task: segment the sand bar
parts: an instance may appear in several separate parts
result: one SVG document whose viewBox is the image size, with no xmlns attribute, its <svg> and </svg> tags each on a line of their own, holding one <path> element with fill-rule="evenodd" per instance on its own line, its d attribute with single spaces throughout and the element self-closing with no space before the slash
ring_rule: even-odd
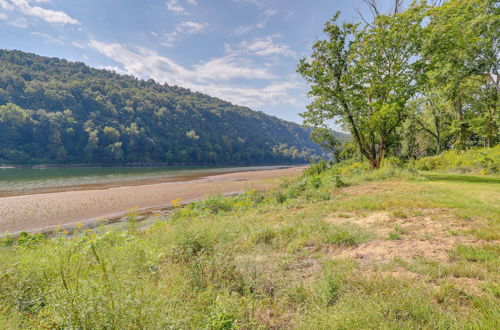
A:
<svg viewBox="0 0 500 330">
<path fill-rule="evenodd" d="M 0 233 L 25 231 L 36 232 L 59 226 L 65 226 L 82 222 L 92 221 L 99 218 L 115 217 L 124 214 L 131 208 L 142 210 L 150 208 L 166 208 L 170 206 L 172 200 L 179 198 L 183 201 L 199 199 L 211 194 L 223 194 L 240 192 L 246 189 L 253 189 L 260 190 L 269 188 L 277 184 L 273 179 L 284 177 L 292 178 L 300 175 L 304 166 L 280 169 L 240 172 L 208 176 L 194 180 L 130 186 L 116 187 L 106 189 L 82 190 L 4 197 L 0 197 Z"/>
</svg>

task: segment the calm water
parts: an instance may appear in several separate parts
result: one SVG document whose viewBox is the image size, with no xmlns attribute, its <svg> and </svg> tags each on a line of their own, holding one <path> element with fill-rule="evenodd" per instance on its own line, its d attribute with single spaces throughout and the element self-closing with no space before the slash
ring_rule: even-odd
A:
<svg viewBox="0 0 500 330">
<path fill-rule="evenodd" d="M 70 190 L 76 187 L 80 189 L 103 188 L 130 184 L 153 183 L 190 178 L 222 173 L 253 170 L 270 169 L 279 168 L 284 166 L 220 167 L 198 167 L 184 166 L 182 167 L 100 167 L 46 168 L 42 169 L 22 168 L 0 168 L 0 196 L 19 195 L 23 194 Z"/>
</svg>

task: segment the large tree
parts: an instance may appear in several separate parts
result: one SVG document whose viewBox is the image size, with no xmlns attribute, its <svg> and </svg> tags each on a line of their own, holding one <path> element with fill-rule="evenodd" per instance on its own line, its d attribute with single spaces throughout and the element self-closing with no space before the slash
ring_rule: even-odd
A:
<svg viewBox="0 0 500 330">
<path fill-rule="evenodd" d="M 426 35 L 422 54 L 429 66 L 428 75 L 430 88 L 440 90 L 451 103 L 455 117 L 453 124 L 456 136 L 455 147 L 460 150 L 465 148 L 470 135 L 471 123 L 468 119 L 476 116 L 468 116 L 468 112 L 479 110 L 476 105 L 475 109 L 467 102 L 470 97 L 471 85 L 477 85 L 475 93 L 480 89 L 489 89 L 491 93 L 481 93 L 490 100 L 485 102 L 488 106 L 483 107 L 487 139 L 489 147 L 493 145 L 496 126 L 496 119 L 498 108 L 499 78 L 498 66 L 499 44 L 499 9 L 494 0 L 450 0 L 439 6 L 430 7 L 429 16 L 429 23 L 426 29 Z"/>
<path fill-rule="evenodd" d="M 378 168 L 385 154 L 390 147 L 397 129 L 405 118 L 407 103 L 416 92 L 422 66 L 418 58 L 422 33 L 423 5 L 415 4 L 404 12 L 387 15 L 377 14 L 372 23 L 361 26 L 360 24 L 338 23 L 339 12 L 325 24 L 324 30 L 328 39 L 317 41 L 313 46 L 312 56 L 300 60 L 298 71 L 310 85 L 309 95 L 314 99 L 302 115 L 306 123 L 318 127 L 333 119 L 349 130 L 361 153 L 369 162 L 372 168 Z"/>
</svg>

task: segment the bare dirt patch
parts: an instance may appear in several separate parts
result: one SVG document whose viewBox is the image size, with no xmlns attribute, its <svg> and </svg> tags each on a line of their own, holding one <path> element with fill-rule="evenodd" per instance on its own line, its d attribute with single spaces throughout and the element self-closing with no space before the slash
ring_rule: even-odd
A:
<svg viewBox="0 0 500 330">
<path fill-rule="evenodd" d="M 241 271 L 245 273 L 252 272 L 256 272 L 270 279 L 276 280 L 280 278 L 295 281 L 299 281 L 310 278 L 319 271 L 320 267 L 319 261 L 313 258 L 307 257 L 298 257 L 292 254 L 280 253 L 271 253 L 273 254 L 255 255 L 244 255 L 238 256 L 235 260 Z"/>
<path fill-rule="evenodd" d="M 375 238 L 370 241 L 348 249 L 343 249 L 340 253 L 340 257 L 351 257 L 357 259 L 361 265 L 371 265 L 389 262 L 395 258 L 410 259 L 422 257 L 445 262 L 449 259 L 449 251 L 459 244 L 465 244 L 474 245 L 479 241 L 469 236 L 454 234 L 458 232 L 464 232 L 470 227 L 466 221 L 454 218 L 443 210 L 424 209 L 426 210 L 418 210 L 419 216 L 409 216 L 401 218 L 390 212 L 376 212 L 365 216 L 359 215 L 346 218 L 333 215 L 326 220 L 333 223 L 351 222 L 366 228 L 375 233 Z"/>
<path fill-rule="evenodd" d="M 366 184 L 356 185 L 350 186 L 343 188 L 337 190 L 336 193 L 348 195 L 357 195 L 375 193 L 379 193 L 384 191 L 388 191 L 392 189 L 391 186 L 393 186 L 389 183 L 387 183 L 382 185 L 379 183 L 364 183 Z"/>
</svg>

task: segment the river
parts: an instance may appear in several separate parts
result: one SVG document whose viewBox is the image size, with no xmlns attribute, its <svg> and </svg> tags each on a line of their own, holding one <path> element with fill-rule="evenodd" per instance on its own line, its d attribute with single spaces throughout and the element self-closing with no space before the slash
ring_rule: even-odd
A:
<svg viewBox="0 0 500 330">
<path fill-rule="evenodd" d="M 86 189 L 102 189 L 127 185 L 135 185 L 183 180 L 219 174 L 235 172 L 284 168 L 289 166 L 244 166 L 234 167 L 186 166 L 158 166 L 138 167 L 117 166 L 113 167 L 59 167 L 37 168 L 0 168 L 0 197 L 52 192 Z"/>
</svg>

